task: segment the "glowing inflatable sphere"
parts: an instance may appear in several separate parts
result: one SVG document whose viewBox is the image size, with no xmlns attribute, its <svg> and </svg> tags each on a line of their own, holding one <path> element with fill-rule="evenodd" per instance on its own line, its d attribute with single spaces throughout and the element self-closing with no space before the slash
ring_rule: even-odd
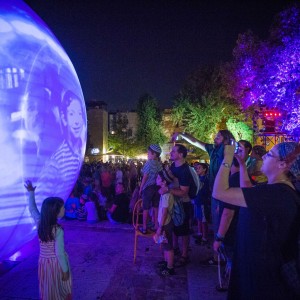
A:
<svg viewBox="0 0 300 300">
<path fill-rule="evenodd" d="M 0 153 L 0 260 L 6 258 L 36 234 L 35 225 L 30 216 L 27 204 L 27 193 L 24 187 L 24 180 L 30 178 L 37 187 L 36 194 L 38 208 L 46 197 L 55 195 L 66 199 L 73 188 L 79 173 L 84 156 L 86 140 L 86 113 L 83 95 L 77 75 L 69 58 L 53 34 L 40 18 L 26 5 L 22 1 L 12 0 L 0 0 Z"/>
</svg>

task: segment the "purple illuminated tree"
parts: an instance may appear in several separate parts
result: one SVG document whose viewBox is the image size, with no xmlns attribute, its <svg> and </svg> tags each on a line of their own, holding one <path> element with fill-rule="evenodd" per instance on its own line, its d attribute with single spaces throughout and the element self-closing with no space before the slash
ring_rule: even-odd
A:
<svg viewBox="0 0 300 300">
<path fill-rule="evenodd" d="M 233 52 L 234 59 L 233 62 L 227 65 L 224 70 L 223 82 L 232 97 L 241 101 L 243 107 L 246 108 L 252 105 L 265 105 L 269 108 L 277 108 L 284 112 L 287 117 L 285 127 L 286 131 L 293 132 L 300 127 L 300 106 L 299 102 L 300 96 L 300 10 L 298 5 L 293 5 L 277 15 L 270 31 L 270 37 L 265 41 L 261 41 L 251 32 L 249 32 L 239 35 L 236 46 Z"/>
</svg>

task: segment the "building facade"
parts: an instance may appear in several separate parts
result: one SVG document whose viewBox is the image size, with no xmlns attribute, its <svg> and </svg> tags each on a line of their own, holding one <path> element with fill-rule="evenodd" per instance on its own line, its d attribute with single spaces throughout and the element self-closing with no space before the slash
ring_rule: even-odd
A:
<svg viewBox="0 0 300 300">
<path fill-rule="evenodd" d="M 86 160 L 90 162 L 95 161 L 101 160 L 103 155 L 108 151 L 107 146 L 108 148 L 108 118 L 107 105 L 105 102 L 97 100 L 92 100 L 86 103 L 87 110 L 88 130 L 87 145 L 86 156 Z"/>
</svg>

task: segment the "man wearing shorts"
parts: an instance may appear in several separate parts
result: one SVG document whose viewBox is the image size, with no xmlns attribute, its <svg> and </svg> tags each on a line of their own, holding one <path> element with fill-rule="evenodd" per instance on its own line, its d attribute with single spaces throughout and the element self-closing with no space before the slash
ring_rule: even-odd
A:
<svg viewBox="0 0 300 300">
<path fill-rule="evenodd" d="M 180 236 L 182 239 L 182 252 L 180 257 L 175 266 L 178 267 L 186 265 L 189 261 L 188 254 L 190 227 L 189 223 L 191 208 L 191 200 L 188 195 L 190 186 L 192 184 L 193 178 L 190 172 L 189 167 L 185 160 L 187 155 L 187 151 L 186 147 L 180 144 L 175 144 L 172 149 L 170 153 L 170 158 L 173 162 L 170 168 L 172 175 L 177 178 L 179 184 L 178 188 L 169 189 L 169 191 L 174 197 L 179 197 L 182 202 L 185 214 L 185 218 L 183 224 L 179 226 L 174 226 L 174 251 L 175 255 L 179 252 L 178 239 Z"/>
</svg>

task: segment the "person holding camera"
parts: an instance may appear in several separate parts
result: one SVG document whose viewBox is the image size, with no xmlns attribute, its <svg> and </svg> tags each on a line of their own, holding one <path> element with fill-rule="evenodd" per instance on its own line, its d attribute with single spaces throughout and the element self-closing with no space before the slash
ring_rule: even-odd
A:
<svg viewBox="0 0 300 300">
<path fill-rule="evenodd" d="M 219 228 L 216 234 L 215 239 L 213 246 L 215 252 L 223 255 L 226 261 L 225 272 L 222 281 L 215 287 L 219 291 L 224 291 L 228 289 L 228 285 L 230 278 L 234 248 L 236 237 L 235 239 L 239 212 L 239 207 L 220 201 L 220 215 L 221 215 Z M 242 163 L 246 163 L 252 148 L 251 143 L 245 140 L 241 140 L 235 144 L 235 156 L 232 164 L 230 168 L 229 185 L 231 187 L 240 187 L 240 160 Z"/>
<path fill-rule="evenodd" d="M 233 160 L 235 147 L 227 144 L 224 149 L 224 158 L 216 178 L 213 192 L 213 196 L 226 203 L 240 207 L 236 239 L 236 243 L 228 292 L 228 299 L 299 299 L 288 285 L 287 278 L 283 276 L 282 267 L 286 261 L 297 256 L 297 241 L 299 228 L 299 207 L 300 199 L 299 190 L 300 168 L 300 145 L 295 142 L 284 142 L 276 145 L 264 155 L 261 170 L 268 178 L 268 183 L 251 187 L 251 182 L 247 171 L 246 164 L 240 161 L 240 178 L 241 188 L 234 188 L 229 186 L 230 167 Z"/>
</svg>

